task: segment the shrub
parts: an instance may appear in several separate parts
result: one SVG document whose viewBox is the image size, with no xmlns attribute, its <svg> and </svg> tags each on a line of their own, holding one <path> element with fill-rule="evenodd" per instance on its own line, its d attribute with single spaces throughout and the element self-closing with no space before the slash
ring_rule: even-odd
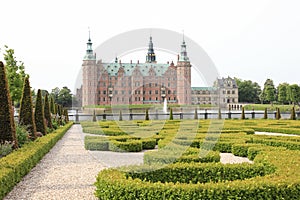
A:
<svg viewBox="0 0 300 200">
<path fill-rule="evenodd" d="M 25 144 L 31 140 L 29 140 L 30 136 L 30 132 L 29 134 L 28 129 L 26 126 L 22 125 L 17 125 L 16 128 L 16 133 L 18 141 L 19 147 L 21 147 Z"/>
<path fill-rule="evenodd" d="M 0 144 L 0 158 L 1 158 L 7 155 L 13 151 L 13 144 L 10 142 L 7 141 L 2 144 Z"/>
<path fill-rule="evenodd" d="M 2 61 L 0 61 L 0 113 L 0 144 L 4 144 L 6 141 L 10 142 L 14 144 L 14 148 L 17 148 L 18 146 L 15 127 L 14 118 L 12 110 L 12 103 L 9 92 L 8 83 L 6 75 L 6 73 L 4 65 Z"/>
<path fill-rule="evenodd" d="M 119 152 L 138 152 L 142 151 L 142 141 L 138 140 L 127 140 L 126 142 L 122 142 L 114 140 L 111 140 L 109 144 L 109 149 L 110 151 Z"/>
<path fill-rule="evenodd" d="M 197 108 L 195 108 L 194 119 L 197 120 L 198 119 L 198 115 Z"/>
<path fill-rule="evenodd" d="M 221 110 L 221 108 L 219 108 L 218 111 L 218 119 L 222 119 Z"/>
<path fill-rule="evenodd" d="M 142 149 L 154 149 L 156 145 L 156 139 L 152 138 L 145 138 L 141 140 L 142 142 Z"/>
<path fill-rule="evenodd" d="M 95 110 L 93 110 L 93 117 L 92 121 L 95 122 L 97 121 L 96 114 Z M 121 120 L 120 119 L 120 121 L 121 121 Z"/>
<path fill-rule="evenodd" d="M 35 111 L 35 118 L 36 128 L 37 132 L 40 132 L 45 135 L 46 133 L 47 135 L 46 129 L 46 125 L 45 121 L 43 105 L 42 100 L 42 96 L 41 91 L 39 88 L 38 90 L 36 102 Z"/>
<path fill-rule="evenodd" d="M 281 118 L 280 109 L 278 108 L 276 108 L 276 120 L 279 120 Z"/>
<path fill-rule="evenodd" d="M 108 139 L 104 137 L 94 136 L 85 136 L 84 142 L 86 151 L 87 150 L 104 151 L 108 151 L 109 149 L 109 141 Z"/>
<path fill-rule="evenodd" d="M 20 125 L 24 125 L 30 133 L 30 137 L 32 140 L 36 139 L 36 128 L 33 111 L 32 97 L 30 85 L 29 80 L 29 76 L 25 77 L 24 82 L 23 91 L 21 100 L 19 118 L 19 123 Z"/>
</svg>

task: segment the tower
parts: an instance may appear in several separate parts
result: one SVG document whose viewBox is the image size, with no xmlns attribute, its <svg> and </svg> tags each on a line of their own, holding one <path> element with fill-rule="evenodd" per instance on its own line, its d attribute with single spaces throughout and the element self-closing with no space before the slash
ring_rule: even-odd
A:
<svg viewBox="0 0 300 200">
<path fill-rule="evenodd" d="M 149 46 L 148 48 L 148 52 L 146 58 L 146 63 L 156 63 L 156 58 L 153 47 L 152 36 L 150 36 Z"/>
<path fill-rule="evenodd" d="M 180 54 L 178 58 L 177 64 L 176 68 L 177 66 L 177 94 L 178 104 L 191 104 L 191 65 L 189 59 L 187 55 L 186 46 L 185 41 L 183 36 L 183 40 L 181 46 L 181 50 Z"/>
<path fill-rule="evenodd" d="M 89 40 L 88 38 L 86 53 L 83 60 L 82 69 L 83 86 L 82 89 L 82 106 L 91 105 L 96 105 L 97 103 L 97 81 L 98 77 L 97 76 L 96 57 L 93 52 L 91 39 L 90 38 L 90 31 L 89 33 Z"/>
</svg>

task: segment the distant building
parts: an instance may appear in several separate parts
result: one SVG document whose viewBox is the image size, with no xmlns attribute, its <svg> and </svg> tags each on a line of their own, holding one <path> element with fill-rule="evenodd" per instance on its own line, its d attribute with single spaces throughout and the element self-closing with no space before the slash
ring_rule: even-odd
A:
<svg viewBox="0 0 300 200">
<path fill-rule="evenodd" d="M 128 104 L 162 104 L 165 98 L 169 103 L 182 105 L 193 104 L 209 104 L 218 105 L 219 103 L 223 104 L 238 103 L 238 89 L 235 80 L 229 77 L 225 79 L 218 79 L 215 84 L 215 87 L 191 87 L 191 65 L 187 53 L 185 41 L 183 40 L 181 46 L 181 51 L 178 56 L 177 63 L 157 63 L 152 41 L 152 37 L 150 37 L 149 45 L 145 63 L 134 63 L 131 61 L 128 63 L 123 63 L 117 57 L 113 63 L 102 62 L 102 60 L 97 60 L 92 48 L 92 43 L 90 37 L 88 40 L 86 54 L 84 57 L 82 67 L 83 80 L 81 88 L 77 90 L 77 97 L 82 106 L 93 105 Z"/>
<path fill-rule="evenodd" d="M 192 104 L 208 104 L 225 106 L 229 105 L 233 105 L 238 103 L 238 87 L 236 82 L 234 78 L 229 77 L 227 78 L 223 78 L 219 79 L 215 82 L 214 87 L 192 87 Z"/>
</svg>

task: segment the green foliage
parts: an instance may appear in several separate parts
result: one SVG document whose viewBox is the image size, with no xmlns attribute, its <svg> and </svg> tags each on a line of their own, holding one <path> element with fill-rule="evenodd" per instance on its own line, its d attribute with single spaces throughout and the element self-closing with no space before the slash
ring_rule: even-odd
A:
<svg viewBox="0 0 300 200">
<path fill-rule="evenodd" d="M 10 142 L 7 141 L 2 144 L 0 144 L 0 158 L 1 158 L 8 155 L 9 154 L 13 151 L 13 144 Z"/>
<path fill-rule="evenodd" d="M 44 114 L 46 122 L 47 127 L 50 129 L 54 128 L 53 127 L 52 124 L 51 113 L 50 108 L 50 104 L 48 96 L 48 94 L 45 95 L 44 104 Z"/>
<path fill-rule="evenodd" d="M 64 107 L 72 107 L 72 97 L 71 90 L 67 87 L 66 86 L 61 89 L 60 89 L 57 87 L 53 89 L 52 88 L 51 94 L 50 94 L 53 99 L 54 97 L 54 101 L 59 104 L 63 106 Z"/>
<path fill-rule="evenodd" d="M 172 110 L 174 109 L 170 108 L 170 113 L 169 120 L 173 120 L 173 111 Z"/>
<path fill-rule="evenodd" d="M 6 75 L 6 71 L 3 63 L 0 60 L 0 89 L 1 87 L 0 94 L 0 144 L 4 144 L 6 141 L 11 142 L 13 143 L 15 148 L 19 147 L 18 146 L 15 127 L 14 118 L 12 110 L 12 103 L 9 92 L 9 88 L 7 79 Z"/>
<path fill-rule="evenodd" d="M 138 152 L 142 151 L 142 141 L 138 140 L 127 140 L 124 142 L 125 141 L 110 140 L 109 146 L 109 150 L 111 151 L 118 152 Z"/>
<path fill-rule="evenodd" d="M 14 53 L 15 53 L 13 49 L 9 49 L 8 46 L 5 46 L 4 59 L 6 63 L 6 72 L 8 83 L 9 86 L 11 99 L 15 106 L 18 107 L 20 103 L 20 100 L 22 95 L 22 91 L 24 79 L 26 75 L 25 70 L 24 63 L 20 61 L 17 61 L 15 56 Z"/>
<path fill-rule="evenodd" d="M 0 199 L 4 198 L 6 194 L 10 192 L 17 183 L 41 160 L 44 155 L 48 153 L 51 148 L 55 145 L 58 140 L 62 138 L 65 133 L 72 125 L 72 122 L 67 125 L 59 129 L 52 133 L 38 139 L 30 143 L 26 144 L 21 148 L 0 159 L 0 181 L 1 185 L 0 190 Z"/>
<path fill-rule="evenodd" d="M 47 127 L 45 122 L 44 111 L 42 97 L 41 91 L 39 88 L 37 95 L 35 110 L 35 114 L 34 112 L 35 118 L 36 128 L 37 132 L 40 132 L 45 135 L 47 130 L 46 127 Z"/>
<path fill-rule="evenodd" d="M 242 107 L 241 119 L 244 120 L 245 118 L 245 109 L 246 108 Z"/>
<path fill-rule="evenodd" d="M 269 79 L 267 79 L 264 84 L 264 88 L 260 96 L 261 101 L 265 103 L 273 103 L 276 99 L 276 89 L 274 85 L 273 80 Z"/>
<path fill-rule="evenodd" d="M 250 81 L 252 80 L 243 80 L 235 78 L 236 82 L 237 82 L 238 88 L 239 102 L 254 103 L 260 103 L 260 101 L 259 97 L 261 93 L 261 87 L 255 82 Z"/>
<path fill-rule="evenodd" d="M 156 139 L 154 138 L 145 138 L 141 140 L 142 142 L 142 148 L 143 150 L 150 149 L 154 149 L 156 145 Z"/>
<path fill-rule="evenodd" d="M 25 144 L 29 142 L 31 140 L 28 138 L 32 138 L 30 136 L 30 132 L 28 132 L 28 130 L 27 126 L 21 125 L 17 125 L 16 128 L 16 133 L 19 147 L 21 147 Z"/>
<path fill-rule="evenodd" d="M 282 104 L 287 104 L 289 101 L 288 96 L 288 92 L 289 84 L 287 83 L 282 83 L 277 87 L 278 95 L 278 102 Z"/>
<path fill-rule="evenodd" d="M 54 99 L 51 95 L 50 97 L 50 109 L 52 114 L 55 115 L 57 114 L 55 104 Z"/>
<path fill-rule="evenodd" d="M 30 137 L 32 140 L 36 139 L 36 128 L 33 111 L 33 106 L 32 101 L 31 90 L 29 81 L 29 77 L 28 76 L 24 78 L 23 92 L 21 100 L 19 115 L 19 123 L 20 125 L 24 125 L 30 133 Z"/>
<path fill-rule="evenodd" d="M 108 151 L 109 149 L 109 141 L 106 137 L 92 136 L 85 136 L 84 142 L 85 146 L 85 149 L 93 151 Z"/>
<path fill-rule="evenodd" d="M 289 85 L 287 89 L 287 98 L 289 102 L 295 104 L 299 104 L 300 100 L 300 86 L 296 84 L 291 84 L 293 85 Z"/>
<path fill-rule="evenodd" d="M 149 120 L 149 116 L 148 109 L 146 109 L 145 116 L 145 120 Z"/>
<path fill-rule="evenodd" d="M 193 184 L 213 182 L 213 183 L 229 181 L 238 180 L 242 180 L 250 178 L 257 176 L 264 176 L 274 172 L 274 166 L 269 169 L 270 165 L 258 164 L 250 165 L 252 164 L 238 164 L 226 165 L 219 163 L 176 163 L 165 166 L 162 169 L 161 165 L 153 166 L 132 166 L 124 169 L 126 178 L 139 179 L 145 182 L 149 182 L 154 183 L 158 182 L 165 183 L 184 183 Z"/>
<path fill-rule="evenodd" d="M 292 107 L 290 119 L 292 120 L 296 120 L 296 118 L 295 107 Z"/>
</svg>

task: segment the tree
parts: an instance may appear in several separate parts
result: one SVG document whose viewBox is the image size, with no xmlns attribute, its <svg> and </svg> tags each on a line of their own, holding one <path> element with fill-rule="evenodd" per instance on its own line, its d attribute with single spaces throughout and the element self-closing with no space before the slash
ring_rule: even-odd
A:
<svg viewBox="0 0 300 200">
<path fill-rule="evenodd" d="M 295 84 L 292 84 L 291 86 L 290 84 L 287 90 L 287 98 L 289 102 L 295 104 L 299 104 L 300 100 L 300 89 L 299 85 Z"/>
<path fill-rule="evenodd" d="M 278 108 L 276 108 L 276 120 L 279 120 L 281 118 L 280 109 Z"/>
<path fill-rule="evenodd" d="M 14 118 L 12 110 L 12 102 L 10 96 L 8 82 L 6 75 L 6 71 L 3 62 L 0 61 L 0 113 L 0 144 L 2 144 L 6 142 L 6 141 L 14 143 L 13 144 L 15 149 L 16 148 L 18 147 L 18 144 L 16 135 L 16 131 L 15 127 Z"/>
<path fill-rule="evenodd" d="M 289 84 L 287 83 L 282 83 L 277 87 L 278 95 L 278 102 L 282 104 L 287 104 L 289 102 L 288 99 L 288 92 Z"/>
<path fill-rule="evenodd" d="M 8 82 L 10 93 L 11 99 L 14 106 L 18 107 L 20 103 L 20 101 L 22 94 L 22 90 L 25 76 L 26 76 L 25 70 L 24 63 L 20 61 L 17 61 L 15 55 L 14 57 L 14 53 L 15 53 L 13 49 L 9 49 L 8 46 L 5 46 L 4 59 L 6 63 L 6 74 Z"/>
<path fill-rule="evenodd" d="M 54 102 L 59 103 L 57 102 L 60 91 L 61 90 L 57 87 L 53 89 L 52 88 L 50 95 L 54 100 Z"/>
<path fill-rule="evenodd" d="M 258 83 L 254 82 L 253 82 L 250 80 L 243 80 L 236 78 L 234 79 L 236 80 L 239 90 L 238 89 L 239 98 L 239 102 L 254 103 L 259 103 L 260 101 L 259 96 L 261 93 L 261 88 Z"/>
<path fill-rule="evenodd" d="M 39 88 L 37 95 L 35 110 L 35 117 L 36 129 L 39 133 L 40 132 L 45 135 L 46 133 L 47 135 L 44 113 L 42 98 L 41 90 Z"/>
<path fill-rule="evenodd" d="M 222 119 L 221 108 L 219 108 L 218 111 L 218 119 Z"/>
<path fill-rule="evenodd" d="M 71 107 L 72 105 L 72 96 L 71 91 L 68 87 L 64 87 L 60 90 L 59 91 L 57 97 L 55 93 L 56 98 L 56 102 L 64 107 Z M 58 92 L 57 87 L 55 90 L 56 94 Z"/>
<path fill-rule="evenodd" d="M 50 97 L 50 109 L 52 114 L 55 115 L 56 115 L 56 109 L 54 99 L 51 95 Z"/>
<path fill-rule="evenodd" d="M 52 123 L 51 115 L 50 106 L 48 95 L 48 93 L 45 94 L 44 105 L 44 116 L 46 120 L 46 124 L 48 128 L 52 129 L 53 128 Z"/>
<path fill-rule="evenodd" d="M 260 96 L 261 101 L 264 103 L 269 103 L 273 104 L 273 103 L 276 99 L 276 90 L 274 85 L 273 80 L 269 79 L 267 79 L 264 84 L 264 88 Z"/>
<path fill-rule="evenodd" d="M 36 139 L 37 136 L 36 131 L 36 127 L 34 118 L 33 107 L 32 98 L 31 94 L 32 94 L 30 86 L 29 78 L 27 75 L 24 80 L 23 92 L 20 105 L 19 118 L 19 123 L 20 125 L 24 125 L 27 127 L 27 131 L 30 132 L 30 137 L 32 140 Z"/>
</svg>

